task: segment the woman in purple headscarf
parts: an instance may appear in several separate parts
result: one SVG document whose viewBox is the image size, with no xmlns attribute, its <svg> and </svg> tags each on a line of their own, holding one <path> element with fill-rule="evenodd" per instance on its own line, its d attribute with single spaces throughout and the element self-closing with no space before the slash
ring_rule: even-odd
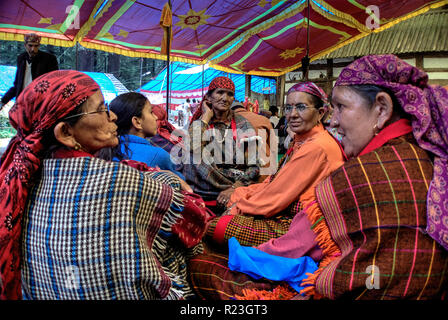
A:
<svg viewBox="0 0 448 320">
<path fill-rule="evenodd" d="M 315 227 L 316 238 L 325 253 L 319 268 L 304 284 L 310 285 L 305 291 L 334 299 L 344 297 L 360 299 L 433 299 L 443 297 L 446 293 L 448 253 L 448 194 L 446 186 L 448 182 L 448 92 L 441 87 L 429 85 L 427 74 L 392 55 L 370 55 L 357 60 L 342 70 L 333 90 L 331 102 L 334 108 L 331 124 L 342 137 L 341 143 L 349 160 L 316 188 L 316 203 L 310 203 L 307 213 Z"/>
<path fill-rule="evenodd" d="M 334 109 L 331 124 L 342 137 L 341 142 L 349 161 L 316 186 L 313 202 L 304 203 L 304 210 L 294 218 L 288 232 L 273 243 L 263 244 L 257 248 L 272 255 L 295 258 L 304 256 L 303 224 L 298 218 L 303 214 L 307 216 L 315 236 L 315 240 L 324 255 L 318 260 L 319 268 L 300 284 L 305 288 L 299 291 L 317 298 L 322 297 L 333 299 L 443 299 L 447 294 L 448 242 L 448 161 L 448 92 L 441 87 L 429 85 L 427 74 L 392 55 L 371 55 L 359 59 L 343 69 L 332 92 L 331 103 Z"/>
</svg>

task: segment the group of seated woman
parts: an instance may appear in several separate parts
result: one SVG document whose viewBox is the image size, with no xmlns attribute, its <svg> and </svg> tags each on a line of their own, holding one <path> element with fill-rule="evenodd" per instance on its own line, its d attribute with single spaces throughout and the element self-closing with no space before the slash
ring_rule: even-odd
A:
<svg viewBox="0 0 448 320">
<path fill-rule="evenodd" d="M 18 98 L 10 113 L 10 121 L 18 131 L 1 159 L 0 180 L 0 299 L 226 299 L 441 299 L 446 297 L 448 257 L 448 163 L 448 92 L 441 87 L 429 85 L 426 73 L 391 55 L 372 56 L 358 59 L 343 69 L 331 93 L 331 106 L 324 91 L 312 82 L 297 83 L 288 92 L 284 111 L 289 129 L 295 135 L 277 169 L 266 177 L 262 173 L 267 161 L 260 153 L 251 154 L 250 142 L 262 143 L 272 148 L 268 140 L 262 140 L 255 120 L 231 109 L 236 88 L 230 78 L 220 77 L 213 80 L 190 125 L 188 135 L 175 135 L 162 109 L 154 112 L 149 101 L 139 93 L 122 94 L 106 107 L 99 86 L 85 74 L 75 71 L 54 71 L 33 81 Z M 183 219 L 191 192 L 200 195 L 215 216 L 202 223 L 197 236 L 203 240 L 192 246 L 185 245 L 174 227 Z M 322 126 L 323 117 L 331 110 L 331 128 L 339 135 L 340 143 Z M 181 165 L 173 163 L 173 156 L 183 160 Z"/>
</svg>

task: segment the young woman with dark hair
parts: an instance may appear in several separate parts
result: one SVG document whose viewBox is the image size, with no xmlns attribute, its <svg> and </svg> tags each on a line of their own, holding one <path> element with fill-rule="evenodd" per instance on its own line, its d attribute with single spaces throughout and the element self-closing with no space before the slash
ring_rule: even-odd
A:
<svg viewBox="0 0 448 320">
<path fill-rule="evenodd" d="M 118 127 L 117 131 L 119 136 L 119 145 L 112 150 L 112 160 L 119 160 L 129 159 L 139 161 L 144 163 L 151 167 L 157 167 L 163 170 L 171 171 L 183 180 L 185 180 L 184 176 L 176 170 L 168 152 L 161 148 L 153 146 L 146 138 L 151 137 L 157 134 L 157 117 L 153 112 L 151 104 L 144 95 L 134 92 L 129 92 L 118 96 L 111 102 L 110 109 L 117 115 L 117 119 L 116 123 Z"/>
</svg>

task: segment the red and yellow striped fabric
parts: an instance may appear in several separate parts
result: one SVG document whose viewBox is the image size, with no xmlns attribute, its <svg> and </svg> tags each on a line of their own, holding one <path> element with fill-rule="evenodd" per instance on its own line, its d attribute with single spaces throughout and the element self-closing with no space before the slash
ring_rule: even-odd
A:
<svg viewBox="0 0 448 320">
<path fill-rule="evenodd" d="M 332 299 L 344 298 L 359 299 L 442 299 L 447 290 L 448 253 L 425 233 L 426 225 L 426 201 L 428 188 L 433 174 L 432 161 L 426 152 L 417 146 L 411 134 L 392 140 L 382 147 L 365 155 L 350 160 L 316 188 L 316 194 L 319 206 L 324 218 L 317 222 L 316 232 L 318 241 L 326 256 L 320 263 L 320 268 L 306 282 L 315 286 L 305 289 L 310 293 Z"/>
</svg>

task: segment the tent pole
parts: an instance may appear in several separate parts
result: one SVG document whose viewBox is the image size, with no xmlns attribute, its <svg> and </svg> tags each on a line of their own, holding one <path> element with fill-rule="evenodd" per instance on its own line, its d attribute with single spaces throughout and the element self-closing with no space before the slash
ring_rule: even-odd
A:
<svg viewBox="0 0 448 320">
<path fill-rule="evenodd" d="M 167 64 L 167 80 L 166 99 L 166 110 L 168 116 L 169 114 L 169 110 L 170 110 L 169 106 L 170 98 L 170 58 L 169 47 L 169 43 L 170 41 L 168 39 L 167 43 L 168 41 Z"/>
<path fill-rule="evenodd" d="M 311 1 L 307 0 L 307 9 L 308 13 L 307 22 L 307 42 L 306 55 L 309 56 L 309 52 L 310 38 L 310 30 L 309 26 L 310 14 L 310 2 Z"/>
<path fill-rule="evenodd" d="M 76 42 L 75 49 L 75 70 L 78 70 L 78 42 Z"/>
<path fill-rule="evenodd" d="M 171 25 L 168 27 L 167 46 L 167 83 L 166 108 L 167 116 L 169 116 L 170 104 L 170 52 L 171 30 L 172 26 Z M 171 0 L 168 0 L 168 5 L 169 3 L 170 10 L 172 10 Z"/>
<path fill-rule="evenodd" d="M 310 42 L 310 2 L 311 1 L 307 0 L 307 13 L 308 11 L 307 17 L 307 37 L 306 54 L 301 60 L 302 64 L 302 68 L 303 74 L 302 78 L 306 80 L 308 80 L 309 72 L 309 66 L 310 58 L 309 60 Z"/>
<path fill-rule="evenodd" d="M 204 96 L 204 64 L 202 64 L 202 81 L 201 92 L 202 90 L 201 95 L 201 101 Z"/>
</svg>

